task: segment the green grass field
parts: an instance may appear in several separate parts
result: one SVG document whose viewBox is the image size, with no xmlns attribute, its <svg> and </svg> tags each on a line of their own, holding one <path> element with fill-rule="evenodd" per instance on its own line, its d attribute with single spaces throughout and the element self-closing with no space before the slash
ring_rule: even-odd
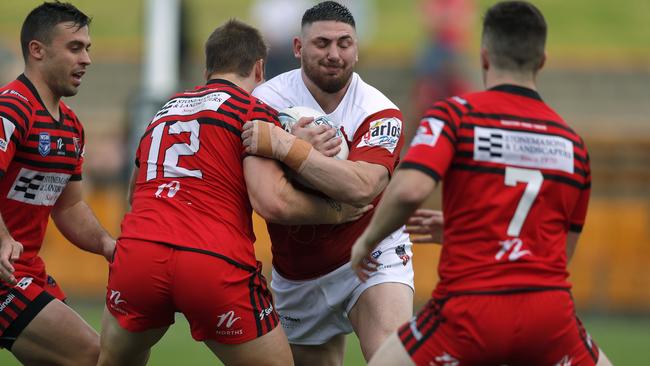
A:
<svg viewBox="0 0 650 366">
<path fill-rule="evenodd" d="M 609 315 L 607 316 L 583 316 L 582 320 L 590 333 L 599 345 L 603 348 L 614 365 L 637 366 L 650 365 L 650 317 L 630 317 Z M 177 316 L 176 323 L 153 349 L 149 365 L 155 366 L 202 365 L 221 365 L 203 344 L 191 339 L 188 324 L 182 316 Z M 78 303 L 71 304 L 97 329 L 100 323 L 102 308 L 100 304 Z M 349 335 L 344 365 L 348 366 L 365 365 L 356 337 Z M 20 365 L 7 350 L 0 350 L 0 365 L 5 366 Z"/>
</svg>

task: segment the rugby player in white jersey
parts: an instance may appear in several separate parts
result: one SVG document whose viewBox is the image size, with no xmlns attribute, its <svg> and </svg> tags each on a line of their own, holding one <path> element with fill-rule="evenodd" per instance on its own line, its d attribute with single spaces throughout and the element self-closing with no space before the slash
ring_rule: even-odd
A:
<svg viewBox="0 0 650 366">
<path fill-rule="evenodd" d="M 378 246 L 373 255 L 382 265 L 365 284 L 359 281 L 349 264 L 351 246 L 368 224 L 372 211 L 354 223 L 339 225 L 316 225 L 288 226 L 269 224 L 273 255 L 273 277 L 271 285 L 282 324 L 289 339 L 296 364 L 323 365 L 342 364 L 346 334 L 354 331 L 359 338 L 364 357 L 368 360 L 387 337 L 412 316 L 413 278 L 411 243 L 401 227 Z M 252 94 L 278 110 L 293 106 L 305 106 L 322 112 L 343 130 L 350 152 L 347 160 L 340 160 L 325 156 L 307 144 L 308 154 L 298 154 L 300 176 L 319 191 L 337 201 L 359 206 L 377 203 L 398 161 L 402 142 L 402 113 L 384 94 L 363 81 L 353 69 L 358 59 L 358 49 L 354 18 L 347 8 L 333 1 L 324 1 L 304 12 L 300 37 L 294 38 L 294 55 L 301 60 L 301 68 L 277 76 L 254 90 Z M 296 156 L 295 150 L 283 157 L 258 148 L 261 130 L 277 147 L 278 139 L 294 138 L 281 129 L 256 121 L 248 123 L 242 136 L 249 153 L 280 159 Z M 308 132 L 299 128 L 293 133 L 304 137 Z M 331 150 L 331 145 L 325 145 L 320 151 Z"/>
</svg>

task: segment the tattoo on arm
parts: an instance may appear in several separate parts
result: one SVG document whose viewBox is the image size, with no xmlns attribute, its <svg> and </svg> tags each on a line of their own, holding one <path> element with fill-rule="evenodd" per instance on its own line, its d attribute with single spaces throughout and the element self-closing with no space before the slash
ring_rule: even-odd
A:
<svg viewBox="0 0 650 366">
<path fill-rule="evenodd" d="M 328 197 L 329 198 L 325 198 L 326 202 L 334 209 L 338 212 L 340 212 L 342 211 L 342 207 L 340 203 L 337 201 L 333 199 Z"/>
</svg>

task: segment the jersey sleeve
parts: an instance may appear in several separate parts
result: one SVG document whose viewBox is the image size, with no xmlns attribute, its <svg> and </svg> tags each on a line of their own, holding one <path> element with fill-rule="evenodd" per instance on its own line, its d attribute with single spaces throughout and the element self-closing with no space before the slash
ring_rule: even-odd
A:
<svg viewBox="0 0 650 366">
<path fill-rule="evenodd" d="M 277 111 L 267 104 L 256 98 L 254 98 L 251 108 L 248 114 L 245 119 L 245 121 L 259 120 L 267 122 L 272 123 L 281 128 L 283 128 L 279 120 Z M 245 148 L 242 143 L 241 148 L 241 153 L 242 159 L 250 154 L 245 152 Z"/>
<path fill-rule="evenodd" d="M 24 140 L 29 128 L 29 121 L 32 113 L 32 109 L 27 102 L 21 100 L 17 97 L 9 95 L 0 95 L 0 178 L 5 174 L 13 158 L 17 148 Z"/>
<path fill-rule="evenodd" d="M 569 225 L 569 230 L 575 232 L 579 233 L 581 232 L 585 222 L 591 190 L 591 176 L 589 164 L 589 158 L 587 154 L 583 168 L 585 172 L 585 182 L 581 190 L 578 200 L 570 218 Z"/>
<path fill-rule="evenodd" d="M 348 160 L 353 161 L 363 161 L 384 166 L 388 171 L 391 176 L 399 160 L 400 153 L 403 143 L 402 122 L 403 118 L 402 113 L 396 109 L 387 109 L 374 114 L 367 117 L 356 131 L 350 146 Z"/>
<path fill-rule="evenodd" d="M 460 126 L 460 113 L 458 107 L 454 107 L 451 101 L 442 101 L 436 103 L 426 111 L 420 122 L 417 132 L 413 139 L 409 150 L 403 160 L 400 169 L 415 169 L 429 175 L 438 182 L 442 179 L 452 160 L 456 149 L 457 139 L 457 131 Z"/>
<path fill-rule="evenodd" d="M 80 139 L 73 141 L 76 154 L 77 154 L 77 163 L 75 164 L 75 168 L 73 173 L 70 179 L 72 181 L 82 181 L 82 168 L 85 156 L 85 132 L 81 126 L 80 133 Z M 81 125 L 79 122 L 78 124 L 80 127 Z"/>
</svg>

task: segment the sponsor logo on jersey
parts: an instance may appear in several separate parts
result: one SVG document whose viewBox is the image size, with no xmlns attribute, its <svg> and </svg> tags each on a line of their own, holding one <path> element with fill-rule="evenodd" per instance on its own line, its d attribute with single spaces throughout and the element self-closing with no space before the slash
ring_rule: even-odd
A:
<svg viewBox="0 0 650 366">
<path fill-rule="evenodd" d="M 223 103 L 231 97 L 228 93 L 222 92 L 214 92 L 206 95 L 194 97 L 177 97 L 167 102 L 155 116 L 151 123 L 155 123 L 159 119 L 168 115 L 176 115 L 185 116 L 194 114 L 206 110 L 210 110 L 214 111 L 218 110 Z"/>
<path fill-rule="evenodd" d="M 10 293 L 0 304 L 0 312 L 4 311 L 5 308 L 15 299 L 15 295 L 14 295 Z"/>
<path fill-rule="evenodd" d="M 563 171 L 569 173 L 574 173 L 574 158 L 572 141 L 563 137 L 527 132 L 514 131 L 492 128 L 476 127 L 474 138 L 474 160 L 543 169 L 549 169 Z"/>
<path fill-rule="evenodd" d="M 66 151 L 65 150 L 65 144 L 62 138 L 58 138 L 57 141 L 57 155 L 65 155 Z"/>
<path fill-rule="evenodd" d="M 371 255 L 372 258 L 377 259 L 381 256 L 382 252 L 381 250 L 376 250 L 372 252 Z"/>
<path fill-rule="evenodd" d="M 9 120 L 1 116 L 2 125 L 0 129 L 0 150 L 7 152 L 6 151 L 8 146 L 12 135 L 15 129 L 15 125 Z"/>
<path fill-rule="evenodd" d="M 216 335 L 228 336 L 243 335 L 243 329 L 230 329 L 237 321 L 241 319 L 240 317 L 235 317 L 235 311 L 231 310 L 218 316 L 218 322 L 216 328 Z"/>
<path fill-rule="evenodd" d="M 426 145 L 433 146 L 437 143 L 438 138 L 442 132 L 444 125 L 444 121 L 434 118 L 425 118 L 422 119 L 416 135 L 412 141 L 411 146 L 420 145 Z"/>
<path fill-rule="evenodd" d="M 390 152 L 393 153 L 399 141 L 401 135 L 402 123 L 398 118 L 384 118 L 370 122 L 370 127 L 368 132 L 363 135 L 357 147 L 381 147 L 386 149 Z"/>
<path fill-rule="evenodd" d="M 49 154 L 51 150 L 51 143 L 50 134 L 46 132 L 42 132 L 40 133 L 39 134 L 39 141 L 38 150 L 41 156 L 46 157 L 44 156 L 50 155 Z"/>
<path fill-rule="evenodd" d="M 18 92 L 14 90 L 8 89 L 10 90 L 6 90 L 1 94 L 4 95 L 9 94 L 14 95 L 22 99 L 27 102 L 28 100 L 27 98 Z"/>
<path fill-rule="evenodd" d="M 33 279 L 32 277 L 24 277 L 14 286 L 20 288 L 23 290 L 24 290 L 32 283 Z"/>
<path fill-rule="evenodd" d="M 434 358 L 434 362 L 431 362 L 430 365 L 437 366 L 458 366 L 460 363 L 458 359 L 457 359 L 445 352 L 443 352 L 443 354 Z"/>
<path fill-rule="evenodd" d="M 523 241 L 519 238 L 514 238 L 510 239 L 507 239 L 503 241 L 499 241 L 499 245 L 501 248 L 497 254 L 496 253 L 495 258 L 498 262 L 507 252 L 509 257 L 507 257 L 509 261 L 515 261 L 526 255 L 531 255 L 532 253 L 528 250 L 522 250 L 523 245 Z"/>
<path fill-rule="evenodd" d="M 84 156 L 83 155 L 79 137 L 72 137 L 73 144 L 75 152 L 76 157 L 78 158 L 82 156 Z"/>
<path fill-rule="evenodd" d="M 13 184 L 12 188 L 8 191 L 7 198 L 12 199 L 17 201 L 34 205 L 49 206 L 53 206 L 70 179 L 70 174 L 47 172 L 41 172 L 32 170 L 22 167 Z"/>
<path fill-rule="evenodd" d="M 395 252 L 400 259 L 402 260 L 402 265 L 406 266 L 410 259 L 410 257 L 406 252 L 405 248 L 405 244 L 401 244 L 403 245 L 399 245 L 395 248 Z"/>
</svg>

